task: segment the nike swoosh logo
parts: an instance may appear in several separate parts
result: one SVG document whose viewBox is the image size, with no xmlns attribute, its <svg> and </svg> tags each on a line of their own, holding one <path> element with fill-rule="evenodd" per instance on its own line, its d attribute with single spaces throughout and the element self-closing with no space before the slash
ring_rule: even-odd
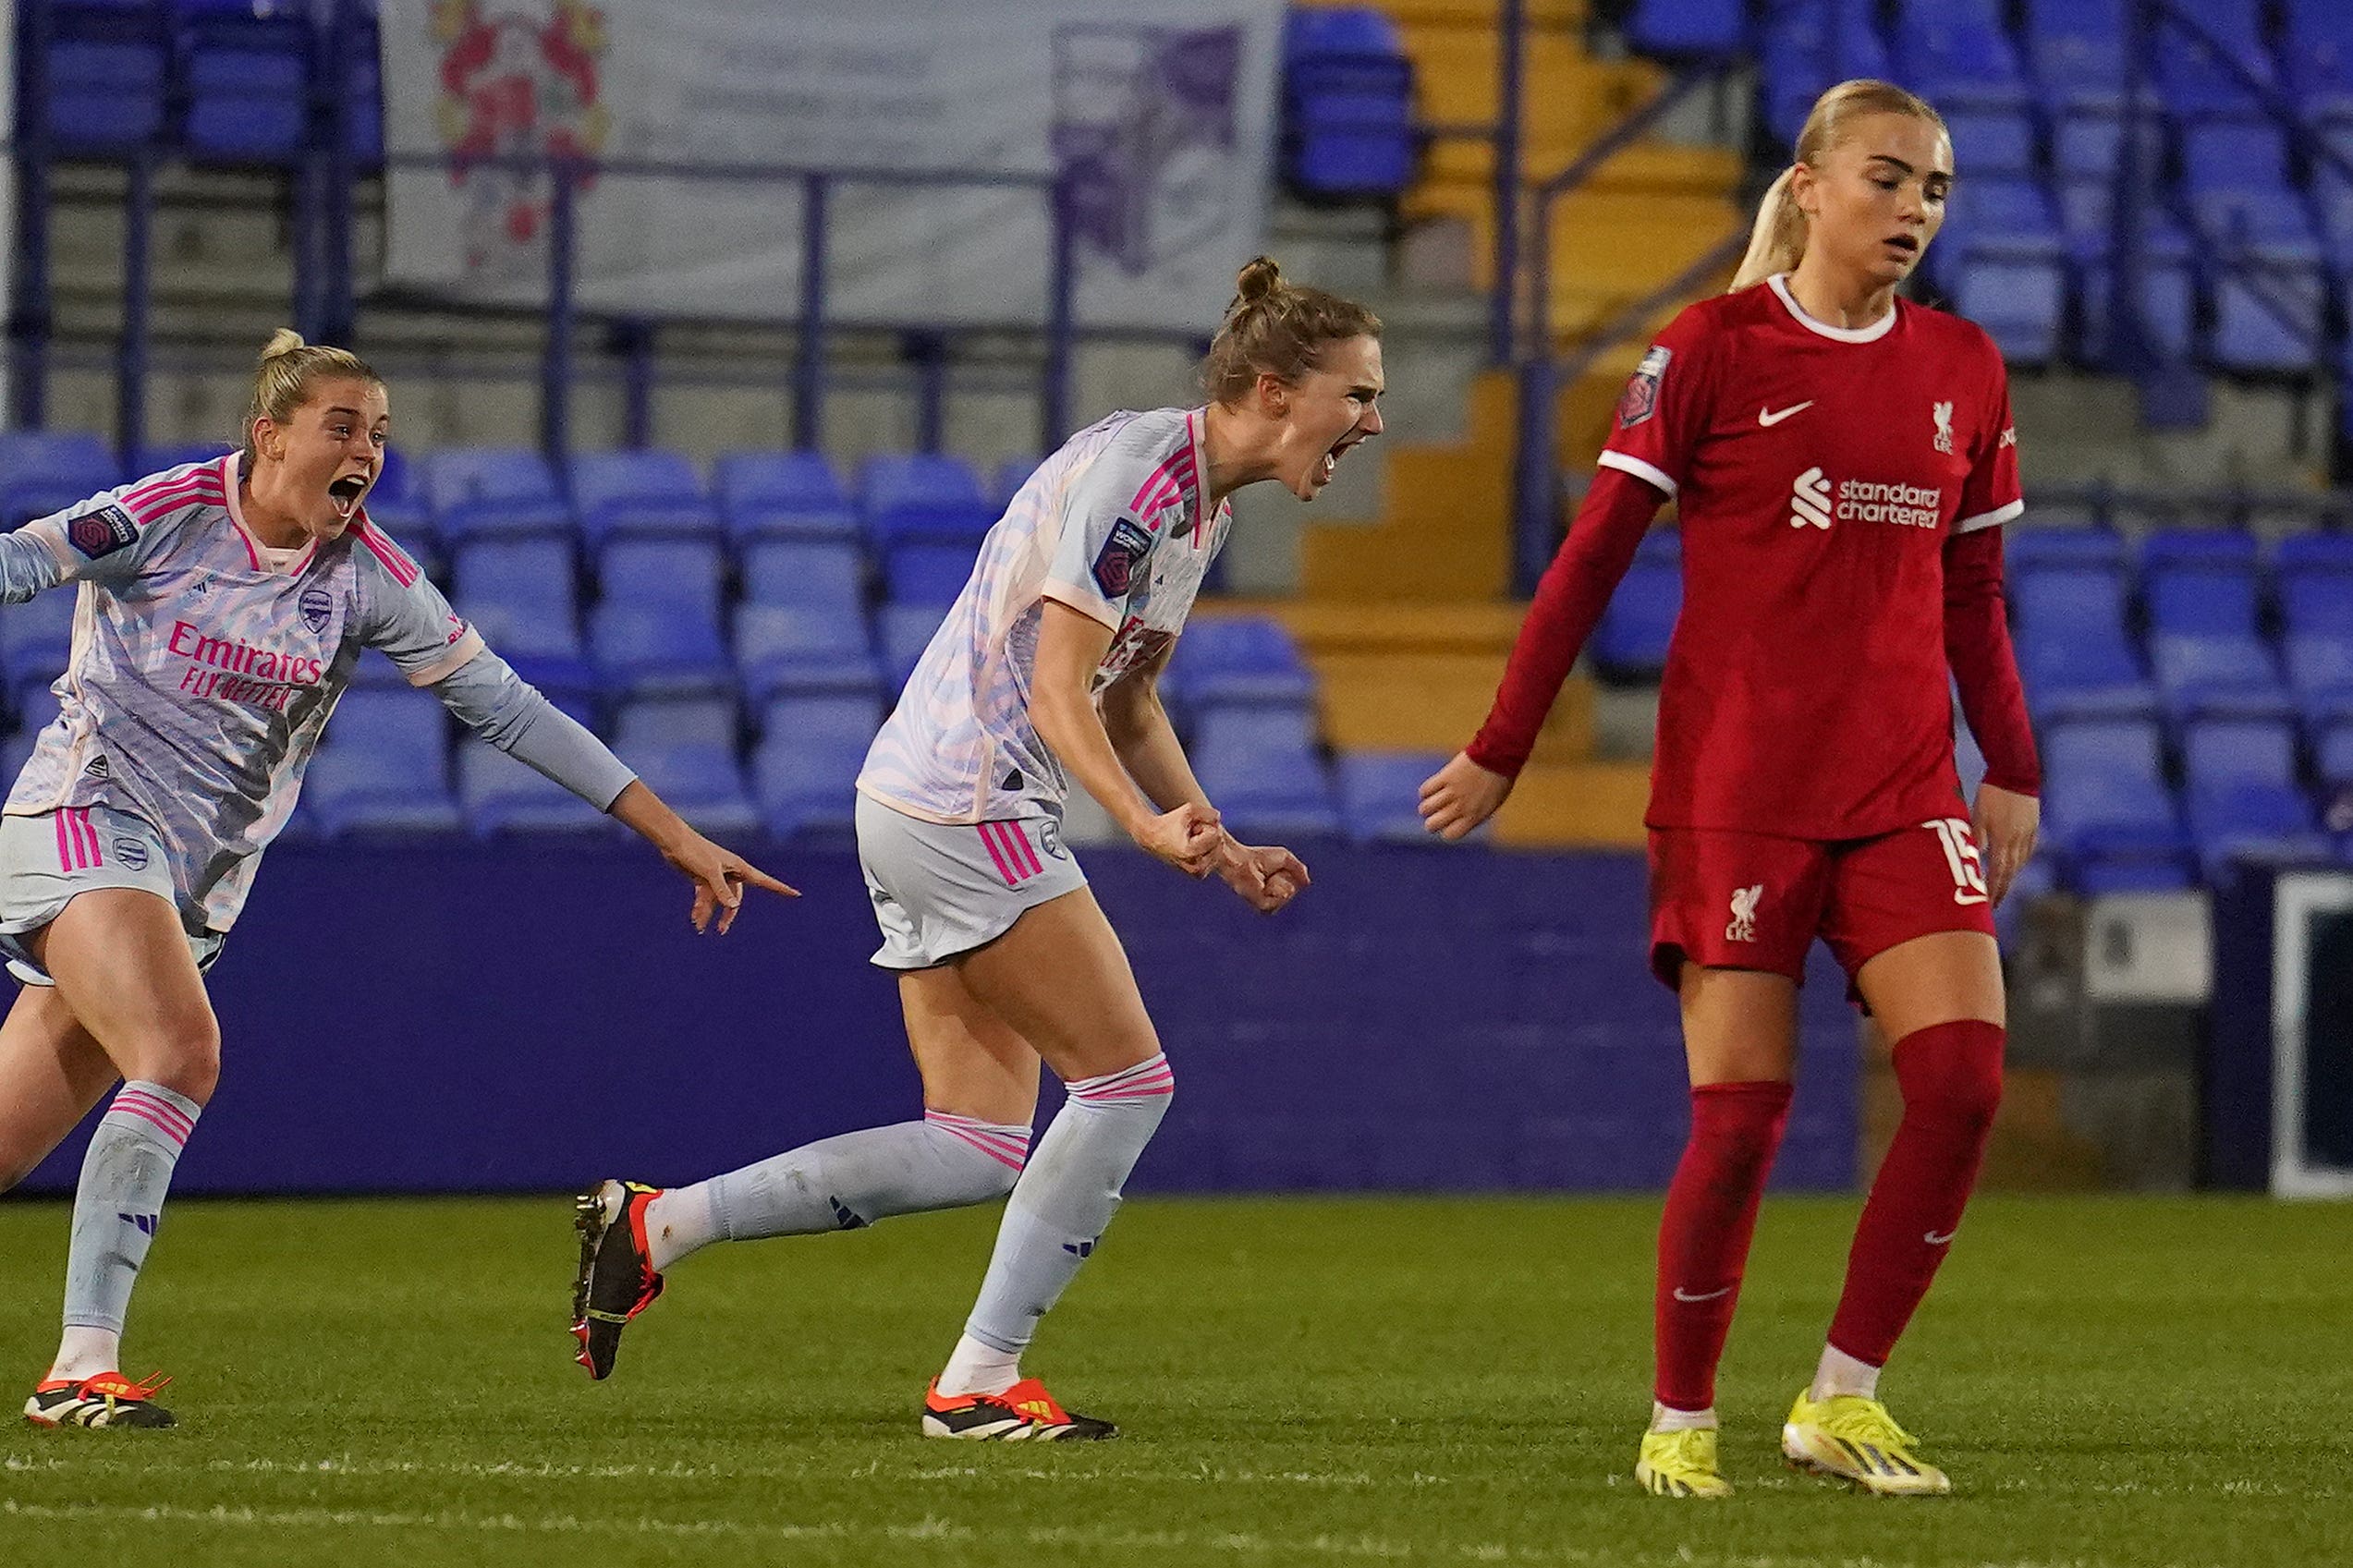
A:
<svg viewBox="0 0 2353 1568">
<path fill-rule="evenodd" d="M 1943 1246 L 1952 1241 L 1957 1231 L 1949 1231 L 1941 1234 L 1932 1231 L 1924 1234 L 1924 1243 L 1932 1246 Z"/>
<path fill-rule="evenodd" d="M 1761 426 L 1769 428 L 1812 406 L 1813 400 L 1808 400 L 1778 411 L 1761 408 L 1758 421 Z"/>
<path fill-rule="evenodd" d="M 1681 1287 L 1676 1287 L 1673 1292 L 1674 1298 L 1677 1301 L 1687 1303 L 1701 1303 L 1729 1295 L 1733 1287 L 1725 1286 L 1716 1291 L 1701 1295 L 1689 1294 Z"/>
</svg>

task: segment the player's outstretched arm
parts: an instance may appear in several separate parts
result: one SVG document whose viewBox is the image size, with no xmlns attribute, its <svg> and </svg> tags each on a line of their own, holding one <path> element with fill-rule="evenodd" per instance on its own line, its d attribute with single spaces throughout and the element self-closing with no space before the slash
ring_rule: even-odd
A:
<svg viewBox="0 0 2353 1568">
<path fill-rule="evenodd" d="M 613 802 L 609 813 L 646 839 L 673 866 L 697 884 L 690 918 L 699 933 L 708 930 L 716 912 L 718 933 L 725 935 L 740 908 L 744 886 L 753 886 L 795 898 L 799 892 L 698 833 L 640 780 L 632 780 Z"/>
<path fill-rule="evenodd" d="M 1213 858 L 1225 838 L 1216 811 L 1195 795 L 1161 812 L 1144 799 L 1116 747 L 1091 690 L 1094 673 L 1110 647 L 1112 628 L 1055 598 L 1044 600 L 1034 672 L 1030 714 L 1038 733 L 1064 766 L 1140 846 L 1190 876 L 1202 877 L 1214 869 Z"/>
<path fill-rule="evenodd" d="M 691 918 L 698 931 L 707 930 L 715 911 L 722 935 L 732 926 L 746 884 L 795 897 L 798 892 L 698 833 L 585 727 L 557 708 L 469 632 L 445 634 L 480 650 L 446 674 L 423 663 L 425 674 L 439 675 L 429 687 L 455 715 L 488 742 L 634 829 L 697 885 Z M 428 586 L 421 591 L 422 638 L 390 638 L 396 662 L 429 660 L 440 623 L 461 626 Z"/>
</svg>

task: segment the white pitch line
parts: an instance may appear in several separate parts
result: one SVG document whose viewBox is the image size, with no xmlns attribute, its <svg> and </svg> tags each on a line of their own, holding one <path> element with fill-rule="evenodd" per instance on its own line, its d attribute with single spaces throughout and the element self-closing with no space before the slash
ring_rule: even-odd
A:
<svg viewBox="0 0 2353 1568">
<path fill-rule="evenodd" d="M 162 1474 L 335 1475 L 360 1477 L 419 1476 L 475 1479 L 564 1480 L 574 1479 L 666 1480 L 825 1478 L 839 1473 L 820 1467 L 785 1468 L 688 1464 L 594 1465 L 547 1462 L 482 1464 L 360 1459 L 341 1455 L 311 1461 L 261 1458 L 183 1464 L 165 1459 L 21 1457 L 0 1457 L 0 1471 L 66 1473 L 90 1470 Z M 1027 1466 L 970 1465 L 925 1466 L 889 1472 L 893 1478 L 910 1480 L 1017 1479 L 1084 1484 L 1148 1485 L 1157 1480 L 1215 1485 L 1255 1484 L 1332 1489 L 1427 1488 L 1452 1484 L 1448 1477 L 1419 1473 L 1407 1477 L 1375 1477 L 1366 1473 L 1264 1472 L 1197 1466 L 1150 1477 Z M 876 1461 L 852 1473 L 869 1477 L 885 1474 Z"/>
<path fill-rule="evenodd" d="M 1251 1532 L 1125 1531 L 1065 1526 L 981 1530 L 931 1516 L 911 1525 L 879 1525 L 758 1524 L 723 1520 L 682 1521 L 436 1511 L 432 1513 L 218 1505 L 203 1508 L 171 1505 L 40 1504 L 0 1499 L 0 1516 L 61 1523 L 93 1520 L 276 1529 L 427 1529 L 483 1534 L 596 1535 L 786 1541 L 882 1539 L 902 1544 L 934 1542 L 959 1547 L 1016 1539 L 1031 1546 L 1130 1551 L 1148 1550 L 1273 1558 L 1284 1562 L 1317 1558 L 1375 1562 L 1455 1562 L 1552 1564 L 1571 1568 L 1591 1565 L 1656 1563 L 1683 1568 L 1918 1568 L 1909 1559 L 1705 1555 L 1686 1546 L 1670 1552 L 1635 1552 L 1474 1542 L 1417 1544 L 1371 1536 L 1270 1537 Z M 2103 1568 L 2097 1559 L 1991 1562 L 1980 1568 Z"/>
</svg>

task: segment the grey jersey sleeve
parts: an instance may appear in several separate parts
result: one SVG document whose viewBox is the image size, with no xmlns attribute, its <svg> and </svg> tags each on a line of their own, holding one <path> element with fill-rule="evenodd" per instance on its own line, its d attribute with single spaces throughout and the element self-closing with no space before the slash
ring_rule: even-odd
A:
<svg viewBox="0 0 2353 1568">
<path fill-rule="evenodd" d="M 1155 522 L 1146 517 L 1142 504 L 1156 497 L 1155 481 L 1168 462 L 1168 436 L 1147 417 L 1140 417 L 1118 433 L 1068 484 L 1059 501 L 1065 515 L 1042 589 L 1043 596 L 1063 602 L 1116 631 L 1123 621 L 1131 585 L 1148 574 L 1151 554 L 1160 542 Z"/>
<path fill-rule="evenodd" d="M 354 630 L 361 644 L 384 651 L 412 686 L 429 687 L 447 677 L 485 650 L 480 634 L 454 612 L 446 599 L 400 547 L 371 523 L 361 523 L 352 529 L 360 605 Z"/>
<path fill-rule="evenodd" d="M 179 510 L 142 527 L 117 490 L 106 492 L 0 536 L 0 602 L 19 603 L 48 589 L 70 581 L 124 582 L 137 576 L 177 523 Z"/>
<path fill-rule="evenodd" d="M 432 684 L 434 693 L 457 718 L 493 745 L 604 811 L 637 776 L 593 735 L 523 680 L 498 656 L 483 649 L 453 672 Z"/>
</svg>

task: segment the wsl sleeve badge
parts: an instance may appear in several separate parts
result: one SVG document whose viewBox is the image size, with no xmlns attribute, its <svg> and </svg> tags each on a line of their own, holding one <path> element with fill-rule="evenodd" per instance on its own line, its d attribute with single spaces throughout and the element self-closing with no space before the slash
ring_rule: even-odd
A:
<svg viewBox="0 0 2353 1568">
<path fill-rule="evenodd" d="M 1152 533 L 1133 518 L 1119 517 L 1093 563 L 1091 572 L 1099 590 L 1108 599 L 1121 599 L 1129 592 L 1136 566 L 1151 550 L 1153 541 Z"/>
<path fill-rule="evenodd" d="M 1652 345 L 1640 361 L 1623 392 L 1617 407 L 1617 423 L 1620 430 L 1629 429 L 1651 419 L 1655 412 L 1659 387 L 1673 351 L 1661 345 Z"/>
<path fill-rule="evenodd" d="M 70 518 L 66 527 L 67 540 L 85 559 L 96 561 L 135 542 L 138 537 L 137 525 L 125 508 L 111 502 Z"/>
</svg>

